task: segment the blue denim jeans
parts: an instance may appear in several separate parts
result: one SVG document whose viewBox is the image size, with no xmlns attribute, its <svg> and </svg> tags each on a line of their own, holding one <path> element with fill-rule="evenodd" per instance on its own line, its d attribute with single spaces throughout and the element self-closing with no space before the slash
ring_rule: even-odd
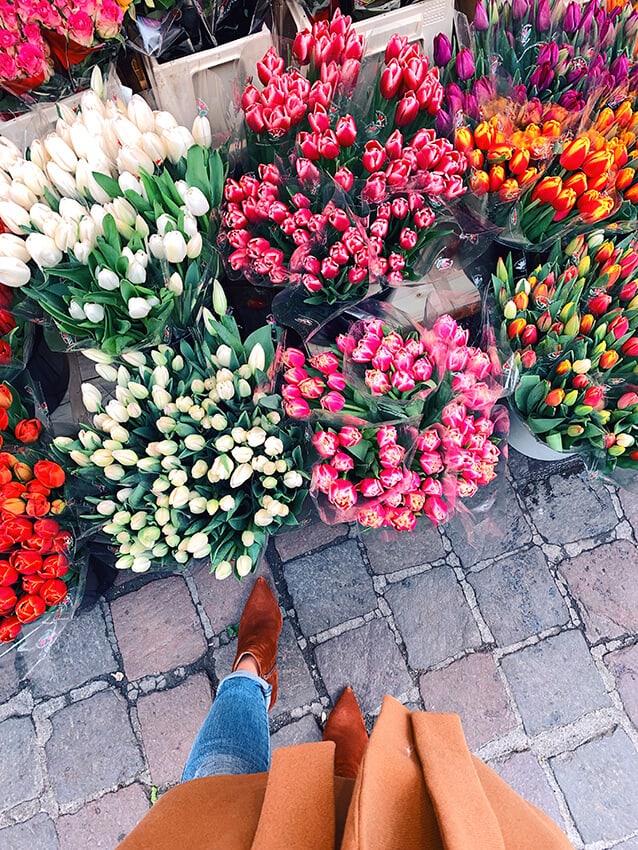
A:
<svg viewBox="0 0 638 850">
<path fill-rule="evenodd" d="M 182 775 L 182 782 L 206 776 L 265 772 L 269 770 L 271 755 L 269 727 L 267 712 L 270 703 L 271 687 L 263 679 L 248 671 L 236 671 L 222 680 L 211 708 L 194 742 Z"/>
</svg>

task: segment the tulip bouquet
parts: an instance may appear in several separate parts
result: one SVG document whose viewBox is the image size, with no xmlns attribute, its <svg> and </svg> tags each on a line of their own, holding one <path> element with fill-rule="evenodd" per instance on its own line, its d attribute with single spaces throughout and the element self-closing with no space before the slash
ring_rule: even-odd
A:
<svg viewBox="0 0 638 850">
<path fill-rule="evenodd" d="M 59 516 L 65 509 L 63 494 L 65 474 L 60 466 L 48 459 L 37 459 L 30 454 L 1 452 L 0 457 L 0 643 L 11 643 L 21 636 L 23 627 L 41 618 L 51 610 L 51 617 L 44 617 L 44 622 L 61 618 L 64 607 L 72 608 L 77 599 L 78 571 L 71 568 L 70 560 L 73 553 L 73 537 L 66 523 Z"/>
<path fill-rule="evenodd" d="M 381 282 L 393 285 L 421 277 L 436 254 L 436 239 L 445 236 L 443 207 L 465 191 L 462 178 L 467 164 L 464 156 L 432 127 L 444 93 L 437 76 L 417 47 L 396 36 L 391 39 L 383 60 L 358 83 L 363 47 L 348 18 L 336 13 L 330 23 L 320 22 L 296 37 L 291 54 L 307 76 L 295 68 L 285 70 L 285 60 L 272 48 L 257 67 L 263 90 L 250 83 L 242 95 L 249 158 L 243 178 L 226 180 L 220 246 L 231 273 L 262 285 L 299 285 L 306 291 L 306 303 L 333 302 L 364 296 L 371 284 Z"/>
<path fill-rule="evenodd" d="M 6 380 L 11 380 L 23 371 L 31 353 L 32 334 L 33 328 L 32 323 L 20 314 L 18 301 L 22 300 L 14 297 L 16 292 L 9 287 L 0 284 L 0 377 Z M 0 243 L 5 235 L 0 234 Z M 14 312 L 17 307 L 18 311 Z"/>
<path fill-rule="evenodd" d="M 192 132 L 178 125 L 168 112 L 153 112 L 141 97 L 134 95 L 126 106 L 118 97 L 105 103 L 101 75 L 95 74 L 93 90 L 84 93 L 78 113 L 64 108 L 53 133 L 32 144 L 26 158 L 6 141 L 0 152 L 0 217 L 9 231 L 0 242 L 0 282 L 21 288 L 50 317 L 66 345 L 97 347 L 111 354 L 166 340 L 172 331 L 188 331 L 206 293 L 206 284 L 216 264 L 211 242 L 217 227 L 212 214 L 220 200 L 224 169 L 219 152 L 210 149 L 210 126 L 205 116 L 197 116 Z"/>
<path fill-rule="evenodd" d="M 588 237 L 580 236 L 573 239 L 564 252 L 554 251 L 549 261 L 526 277 L 515 278 L 510 260 L 499 262 L 494 280 L 497 316 L 501 324 L 501 346 L 509 344 L 517 354 L 522 375 L 514 395 L 514 406 L 535 435 L 557 451 L 583 451 L 592 466 L 612 471 L 616 466 L 636 468 L 638 453 L 635 448 L 638 431 L 638 256 L 634 238 L 607 238 L 602 230 Z"/>
<path fill-rule="evenodd" d="M 282 355 L 284 409 L 290 417 L 309 420 L 311 441 L 318 457 L 313 465 L 311 491 L 325 522 L 356 521 L 364 527 L 391 527 L 402 532 L 412 530 L 421 514 L 437 525 L 447 520 L 464 499 L 470 499 L 495 478 L 499 452 L 494 402 L 500 393 L 495 377 L 496 370 L 488 354 L 467 344 L 468 334 L 449 315 L 443 315 L 427 331 L 417 326 L 403 331 L 375 316 L 356 320 L 345 333 L 337 335 L 332 348 L 308 356 L 299 349 L 287 349 Z M 363 386 L 344 376 L 351 370 L 357 372 L 364 367 Z"/>
<path fill-rule="evenodd" d="M 268 534 L 294 521 L 306 493 L 300 429 L 281 420 L 279 396 L 268 393 L 267 372 L 274 356 L 270 327 L 261 328 L 242 343 L 235 320 L 225 314 L 226 304 L 221 287 L 215 283 L 213 301 L 218 320 L 205 308 L 201 333 L 191 344 L 183 339 L 175 349 L 164 345 L 145 354 L 133 351 L 122 356 L 127 366 L 111 367 L 116 396 L 106 402 L 95 387 L 83 384 L 84 403 L 93 418 L 93 427 L 80 430 L 76 439 L 59 437 L 53 442 L 61 456 L 75 465 L 74 476 L 84 479 L 89 490 L 83 501 L 94 512 L 86 516 L 109 537 L 118 554 L 115 567 L 146 572 L 151 566 L 184 564 L 193 558 L 209 558 L 216 577 L 244 576 L 254 569 Z"/>
<path fill-rule="evenodd" d="M 26 381 L 22 380 L 21 394 L 17 392 L 15 388 L 8 383 L 0 383 L 0 447 L 15 444 L 30 444 L 38 441 L 43 431 L 42 421 L 34 416 L 30 416 L 21 399 L 21 395 L 35 397 L 33 387 Z"/>
</svg>

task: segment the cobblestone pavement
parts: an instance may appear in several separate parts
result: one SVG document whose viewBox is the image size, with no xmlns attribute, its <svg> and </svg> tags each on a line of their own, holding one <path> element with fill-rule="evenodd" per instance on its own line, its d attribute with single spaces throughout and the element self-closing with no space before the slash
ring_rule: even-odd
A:
<svg viewBox="0 0 638 850">
<path fill-rule="evenodd" d="M 443 533 L 427 525 L 397 540 L 357 536 L 351 528 L 313 524 L 271 541 L 261 572 L 275 586 L 285 618 L 280 651 L 280 697 L 271 720 L 274 746 L 319 739 L 325 713 L 345 684 L 352 684 L 371 725 L 386 691 L 413 708 L 459 712 L 471 747 L 529 800 L 542 808 L 565 829 L 577 848 L 638 850 L 638 496 L 589 479 L 578 466 L 538 464 L 510 453 L 506 516 L 489 515 L 469 546 L 462 524 L 447 525 Z M 210 705 L 217 683 L 229 670 L 236 647 L 228 626 L 236 623 L 253 580 L 217 582 L 204 570 L 184 575 L 121 576 L 96 606 L 76 617 L 46 658 L 25 678 L 28 660 L 20 654 L 0 661 L 0 850 L 72 850 L 113 847 L 147 810 L 152 797 L 177 782 L 191 742 Z"/>
</svg>

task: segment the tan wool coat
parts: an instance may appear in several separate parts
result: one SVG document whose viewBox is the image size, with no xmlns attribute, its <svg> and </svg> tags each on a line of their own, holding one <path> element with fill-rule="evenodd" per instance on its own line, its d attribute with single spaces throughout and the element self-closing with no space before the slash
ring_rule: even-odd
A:
<svg viewBox="0 0 638 850">
<path fill-rule="evenodd" d="M 270 773 L 200 778 L 180 785 L 164 794 L 127 838 L 119 845 L 118 850 L 552 850 L 573 850 L 572 845 L 551 819 L 516 794 L 497 774 L 469 753 L 458 715 L 410 712 L 393 698 L 386 697 L 355 781 L 334 777 L 334 744 L 329 742 L 306 744 L 275 750 Z"/>
</svg>

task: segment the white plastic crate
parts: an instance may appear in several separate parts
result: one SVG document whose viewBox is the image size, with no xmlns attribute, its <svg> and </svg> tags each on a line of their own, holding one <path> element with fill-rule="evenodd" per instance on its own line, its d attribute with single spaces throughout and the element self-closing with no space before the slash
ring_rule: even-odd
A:
<svg viewBox="0 0 638 850">
<path fill-rule="evenodd" d="M 39 138 L 46 134 L 55 123 L 58 117 L 58 102 L 48 104 L 42 104 L 23 114 L 7 121 L 0 121 L 0 135 L 4 136 L 9 139 L 22 150 L 26 149 L 35 138 Z M 79 103 L 82 93 L 77 93 L 64 99 L 59 102 L 74 108 Z"/>
<path fill-rule="evenodd" d="M 425 0 L 420 2 L 355 23 L 355 30 L 366 37 L 365 55 L 369 56 L 384 52 L 391 36 L 395 34 L 408 37 L 410 43 L 419 42 L 424 54 L 431 57 L 434 37 L 441 32 L 451 38 L 454 18 L 454 0 Z"/>
<path fill-rule="evenodd" d="M 265 26 L 262 31 L 224 45 L 161 64 L 151 57 L 145 57 L 144 62 L 158 107 L 172 112 L 179 124 L 190 127 L 197 113 L 197 100 L 203 101 L 209 109 L 208 116 L 214 136 L 223 137 L 233 128 L 238 101 L 248 75 L 256 78 L 256 64 L 274 43 L 273 36 Z M 280 16 L 279 27 L 284 37 L 293 38 L 298 30 L 296 18 L 286 4 L 277 11 Z"/>
</svg>

